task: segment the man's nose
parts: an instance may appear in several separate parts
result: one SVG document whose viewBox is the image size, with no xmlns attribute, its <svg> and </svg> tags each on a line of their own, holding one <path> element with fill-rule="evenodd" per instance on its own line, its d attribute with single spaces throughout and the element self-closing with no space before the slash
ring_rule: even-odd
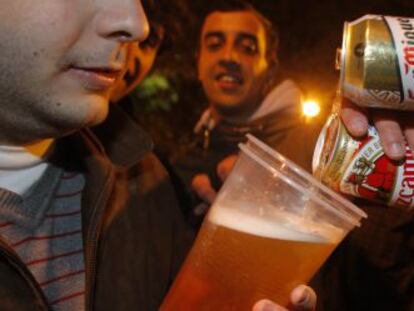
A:
<svg viewBox="0 0 414 311">
<path fill-rule="evenodd" d="M 238 62 L 238 55 L 237 51 L 233 45 L 228 43 L 223 48 L 223 50 L 222 59 L 228 62 Z"/>
<path fill-rule="evenodd" d="M 219 61 L 219 65 L 226 70 L 231 71 L 240 71 L 241 69 L 241 68 L 240 64 L 236 61 L 232 60 L 227 60 L 223 59 Z"/>
<path fill-rule="evenodd" d="M 139 42 L 145 40 L 149 33 L 149 24 L 140 0 L 101 0 L 103 3 L 97 17 L 97 30 L 100 36 L 113 39 L 122 42 L 138 41 Z"/>
</svg>

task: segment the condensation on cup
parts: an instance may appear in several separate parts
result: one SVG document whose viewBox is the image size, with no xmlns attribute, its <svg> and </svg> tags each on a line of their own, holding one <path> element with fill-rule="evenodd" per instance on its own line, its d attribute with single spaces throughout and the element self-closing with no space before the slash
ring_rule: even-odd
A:
<svg viewBox="0 0 414 311">
<path fill-rule="evenodd" d="M 401 207 L 405 209 L 410 209 L 414 207 L 414 158 L 411 150 L 406 145 L 406 155 L 404 161 L 394 162 L 386 156 L 380 142 L 377 130 L 373 126 L 369 126 L 368 135 L 362 139 L 355 139 L 348 132 L 338 116 L 334 113 L 329 118 L 321 132 L 315 150 L 313 161 L 313 171 L 315 176 L 328 186 L 336 191 L 353 196 L 360 197 L 373 201 L 380 202 L 390 206 Z"/>
<path fill-rule="evenodd" d="M 179 310 L 224 310 L 251 311 L 254 303 L 261 299 L 271 299 L 283 305 L 288 305 L 290 292 L 295 287 L 309 280 L 347 233 L 355 226 L 359 226 L 360 219 L 367 216 L 351 203 L 318 182 L 310 175 L 270 148 L 250 135 L 247 143 L 241 145 L 242 151 L 236 164 L 204 221 L 195 243 L 187 259 L 160 310 L 164 311 Z"/>
<path fill-rule="evenodd" d="M 341 70 L 340 81 L 341 94 L 361 106 L 401 110 L 414 110 L 414 19 L 405 17 L 397 17 L 374 15 L 366 15 L 352 22 L 345 22 L 342 47 L 337 54 L 337 69 Z"/>
</svg>

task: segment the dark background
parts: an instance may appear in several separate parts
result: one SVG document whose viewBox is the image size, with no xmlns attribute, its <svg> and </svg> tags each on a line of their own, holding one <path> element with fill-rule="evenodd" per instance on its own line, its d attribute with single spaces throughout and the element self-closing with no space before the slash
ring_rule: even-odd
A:
<svg viewBox="0 0 414 311">
<path fill-rule="evenodd" d="M 251 3 L 278 27 L 280 35 L 279 59 L 281 64 L 280 73 L 284 78 L 292 78 L 298 83 L 306 97 L 317 98 L 321 103 L 325 114 L 329 112 L 331 101 L 334 94 L 338 76 L 335 66 L 336 49 L 341 46 L 343 25 L 344 21 L 352 21 L 366 14 L 378 14 L 414 17 L 414 0 L 369 0 L 364 1 L 326 0 L 321 1 L 303 0 L 252 0 Z M 159 148 L 169 155 L 188 142 L 194 125 L 206 105 L 202 91 L 196 77 L 196 55 L 199 30 L 206 11 L 213 5 L 215 0 L 168 0 L 163 5 L 163 16 L 169 37 L 158 58 L 152 75 L 135 93 L 136 102 L 133 113 L 138 120 L 153 137 Z"/>
</svg>

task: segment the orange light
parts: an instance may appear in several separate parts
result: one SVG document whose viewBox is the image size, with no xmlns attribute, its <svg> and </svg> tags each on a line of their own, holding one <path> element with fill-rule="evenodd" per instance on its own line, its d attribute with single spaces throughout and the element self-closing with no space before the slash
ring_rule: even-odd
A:
<svg viewBox="0 0 414 311">
<path fill-rule="evenodd" d="M 302 109 L 303 113 L 306 117 L 311 117 L 309 118 L 315 117 L 319 114 L 321 110 L 320 105 L 316 100 L 306 100 L 302 105 Z"/>
</svg>

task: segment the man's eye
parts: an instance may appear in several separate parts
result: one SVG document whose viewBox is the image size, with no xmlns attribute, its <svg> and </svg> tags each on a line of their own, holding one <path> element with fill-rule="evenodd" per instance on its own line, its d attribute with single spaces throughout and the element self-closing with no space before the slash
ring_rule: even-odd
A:
<svg viewBox="0 0 414 311">
<path fill-rule="evenodd" d="M 249 55 L 254 55 L 256 54 L 258 49 L 257 50 L 257 45 L 253 43 L 243 43 L 241 46 L 244 53 L 248 54 Z"/>
<path fill-rule="evenodd" d="M 215 51 L 219 49 L 220 49 L 221 45 L 221 43 L 209 43 L 211 44 L 207 44 L 207 49 L 210 51 Z"/>
<path fill-rule="evenodd" d="M 219 49 L 220 49 L 223 44 L 223 40 L 219 39 L 221 38 L 212 37 L 207 40 L 206 41 L 206 46 L 209 51 L 215 51 Z"/>
</svg>

